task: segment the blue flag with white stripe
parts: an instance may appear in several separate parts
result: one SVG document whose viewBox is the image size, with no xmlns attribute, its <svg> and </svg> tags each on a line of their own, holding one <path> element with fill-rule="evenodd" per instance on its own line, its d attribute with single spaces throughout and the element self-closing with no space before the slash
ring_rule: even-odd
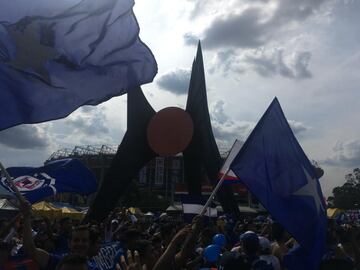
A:
<svg viewBox="0 0 360 270">
<path fill-rule="evenodd" d="M 192 220 L 195 216 L 200 214 L 203 208 L 206 203 L 206 199 L 200 195 L 181 195 L 181 200 L 183 208 L 183 217 L 185 222 L 190 223 L 192 222 Z M 216 207 L 214 203 L 211 203 L 204 215 L 205 217 L 212 218 L 216 218 L 218 217 L 218 213 Z M 207 222 L 210 220 L 206 219 L 203 221 Z"/>
<path fill-rule="evenodd" d="M 97 188 L 97 183 L 95 175 L 80 161 L 76 159 L 64 159 L 47 163 L 45 166 L 36 168 L 28 167 L 10 167 L 7 170 L 12 179 L 13 183 L 22 194 L 32 203 L 34 203 L 42 200 L 49 196 L 59 193 L 75 193 L 83 195 L 87 195 L 96 192 Z M 13 192 L 5 177 L 1 177 L 0 186 L 11 192 Z"/>
<path fill-rule="evenodd" d="M 301 261 L 307 270 L 317 269 L 325 249 L 326 227 L 326 209 L 320 185 L 312 165 L 296 139 L 288 123 L 277 99 L 275 98 L 250 135 L 230 166 L 231 169 L 257 198 L 273 217 L 277 221 L 300 243 L 301 252 L 296 253 L 297 258 L 293 258 L 292 262 Z M 298 269 L 294 266 L 286 266 L 290 269 Z"/>
<path fill-rule="evenodd" d="M 96 105 L 111 98 L 125 93 L 132 88 L 152 81 L 157 72 L 157 65 L 154 57 L 150 50 L 139 38 L 139 26 L 132 10 L 134 4 L 134 0 L 76 0 L 68 1 L 32 0 L 2 0 L 0 11 L 0 84 L 1 94 L 0 105 L 2 112 L 0 116 L 0 130 L 24 123 L 36 123 L 65 117 L 82 105 Z"/>
</svg>

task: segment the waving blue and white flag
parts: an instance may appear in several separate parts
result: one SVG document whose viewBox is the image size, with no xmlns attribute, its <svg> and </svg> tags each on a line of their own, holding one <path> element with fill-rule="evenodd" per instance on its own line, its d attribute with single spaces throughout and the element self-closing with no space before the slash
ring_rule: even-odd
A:
<svg viewBox="0 0 360 270">
<path fill-rule="evenodd" d="M 11 167 L 7 169 L 7 171 L 13 180 L 13 183 L 22 194 L 32 203 L 40 201 L 49 196 L 59 193 L 74 193 L 86 195 L 96 192 L 97 188 L 97 182 L 94 174 L 80 161 L 76 159 L 64 159 L 47 163 L 45 166 L 36 168 L 28 167 Z M 1 177 L 0 188 L 4 188 L 9 191 L 13 192 L 5 177 Z"/>
<path fill-rule="evenodd" d="M 195 216 L 200 214 L 202 210 L 206 203 L 206 199 L 200 195 L 196 196 L 197 195 L 183 195 L 182 197 L 181 195 L 181 199 L 183 210 L 183 218 L 185 222 L 190 223 L 191 223 L 193 219 Z M 204 215 L 205 216 L 209 218 L 217 218 L 218 214 L 216 207 L 213 203 L 207 208 L 207 210 Z M 209 220 L 205 220 L 206 223 Z"/>
<path fill-rule="evenodd" d="M 132 9 L 134 0 L 63 0 L 59 1 L 51 0 L 2 0 L 0 11 L 0 85 L 1 93 L 0 106 L 2 110 L 0 116 L 0 130 L 23 123 L 36 123 L 64 117 L 82 105 L 96 105 L 111 98 L 125 93 L 132 88 L 152 81 L 157 72 L 157 65 L 153 55 L 149 49 L 139 38 L 139 27 Z"/>
<path fill-rule="evenodd" d="M 292 259 L 292 262 L 301 261 L 304 269 L 313 270 L 317 269 L 325 249 L 326 227 L 326 208 L 319 182 L 315 175 L 313 167 L 295 137 L 285 117 L 277 99 L 275 98 L 246 141 L 235 158 L 230 167 L 233 171 L 271 214 L 275 220 L 282 224 L 287 231 L 301 244 L 297 252 Z M 288 265 L 288 269 L 299 269 L 292 267 Z"/>
</svg>

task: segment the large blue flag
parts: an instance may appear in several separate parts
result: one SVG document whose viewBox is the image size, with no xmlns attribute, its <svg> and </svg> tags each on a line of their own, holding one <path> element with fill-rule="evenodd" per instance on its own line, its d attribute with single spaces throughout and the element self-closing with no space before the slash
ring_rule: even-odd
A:
<svg viewBox="0 0 360 270">
<path fill-rule="evenodd" d="M 152 81 L 157 72 L 157 65 L 153 55 L 149 49 L 139 38 L 139 27 L 132 10 L 134 0 L 74 0 L 70 1 L 32 0 L 2 0 L 0 11 L 0 79 L 1 99 L 0 130 L 23 123 L 36 123 L 64 117 L 82 105 L 96 105 L 115 96 L 123 94 L 132 88 Z"/>
<path fill-rule="evenodd" d="M 97 182 L 94 174 L 77 159 L 64 159 L 47 163 L 45 166 L 37 168 L 25 167 L 13 167 L 6 169 L 11 177 L 14 184 L 21 193 L 32 203 L 40 201 L 49 196 L 59 193 L 76 193 L 86 195 L 96 192 L 97 188 Z M 0 185 L 8 190 L 13 192 L 5 177 L 1 177 Z"/>
<path fill-rule="evenodd" d="M 233 171 L 277 221 L 282 224 L 285 228 L 300 244 L 302 251 L 297 253 L 302 255 L 308 270 L 316 269 L 324 252 L 326 232 L 326 212 L 321 189 L 312 166 L 295 137 L 285 117 L 277 99 L 275 98 L 250 135 L 230 166 Z"/>
</svg>

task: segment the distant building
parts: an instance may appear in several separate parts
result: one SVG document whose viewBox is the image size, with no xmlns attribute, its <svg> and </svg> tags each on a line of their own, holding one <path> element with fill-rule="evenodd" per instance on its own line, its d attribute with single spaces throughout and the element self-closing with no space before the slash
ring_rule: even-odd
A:
<svg viewBox="0 0 360 270">
<path fill-rule="evenodd" d="M 172 202 L 179 200 L 179 196 L 187 193 L 186 184 L 184 178 L 184 173 L 183 158 L 182 154 L 170 157 L 157 157 L 152 160 L 135 175 L 133 180 L 138 184 L 140 190 L 148 190 L 160 194 L 166 199 Z M 74 149 L 62 149 L 53 153 L 45 163 L 55 160 L 66 158 L 75 158 L 81 160 L 95 175 L 100 186 L 103 181 L 106 174 L 111 165 L 112 160 L 117 151 L 116 147 L 104 145 L 98 146 L 92 146 L 75 146 Z M 87 198 L 73 194 L 58 194 L 52 200 L 66 202 L 74 204 L 88 204 L 94 195 Z M 237 184 L 232 186 L 238 202 L 242 204 L 251 204 L 251 200 L 246 187 L 240 184 Z M 212 188 L 204 172 L 202 191 L 203 196 L 207 196 L 211 194 Z M 225 152 L 221 155 L 225 158 L 229 153 Z"/>
</svg>

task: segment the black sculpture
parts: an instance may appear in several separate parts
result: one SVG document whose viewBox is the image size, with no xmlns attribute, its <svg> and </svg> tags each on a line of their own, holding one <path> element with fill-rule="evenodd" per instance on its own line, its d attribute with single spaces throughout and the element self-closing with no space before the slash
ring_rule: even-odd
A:
<svg viewBox="0 0 360 270">
<path fill-rule="evenodd" d="M 127 124 L 128 128 L 123 140 L 120 145 L 109 170 L 100 188 L 92 205 L 89 210 L 86 220 L 103 220 L 115 206 L 118 201 L 126 192 L 133 177 L 144 166 L 157 155 L 150 147 L 147 138 L 147 129 L 150 121 L 156 113 L 146 99 L 142 92 L 140 87 L 139 87 L 128 92 L 128 109 Z M 218 178 L 217 177 L 222 164 L 222 160 L 213 135 L 208 108 L 206 90 L 205 79 L 201 47 L 199 42 L 196 58 L 193 63 L 186 110 L 190 115 L 192 119 L 194 128 L 193 136 L 187 148 L 183 151 L 184 157 L 184 161 L 185 179 L 187 183 L 189 195 L 201 195 L 201 191 L 202 171 L 205 169 L 207 176 L 215 187 Z M 240 212 L 234 199 L 232 190 L 230 186 L 223 186 L 219 191 L 217 195 L 220 202 L 225 212 L 233 213 L 236 219 L 240 216 Z"/>
</svg>

